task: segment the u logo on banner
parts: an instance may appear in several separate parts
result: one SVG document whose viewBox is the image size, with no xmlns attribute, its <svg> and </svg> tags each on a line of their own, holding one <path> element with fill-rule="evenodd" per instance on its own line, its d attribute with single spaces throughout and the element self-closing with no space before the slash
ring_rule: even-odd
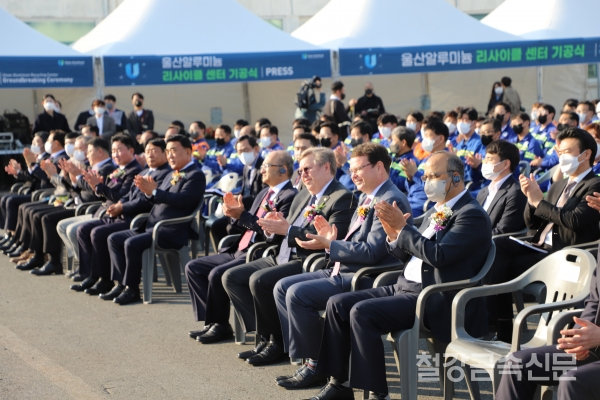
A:
<svg viewBox="0 0 600 400">
<path fill-rule="evenodd" d="M 365 55 L 364 58 L 364 62 L 366 67 L 370 69 L 374 68 L 376 66 L 377 62 L 376 54 L 373 54 L 369 55 Z"/>
<path fill-rule="evenodd" d="M 125 65 L 125 71 L 128 78 L 133 79 L 134 79 L 139 76 L 140 69 L 139 67 L 139 63 L 134 64 L 129 63 Z"/>
</svg>

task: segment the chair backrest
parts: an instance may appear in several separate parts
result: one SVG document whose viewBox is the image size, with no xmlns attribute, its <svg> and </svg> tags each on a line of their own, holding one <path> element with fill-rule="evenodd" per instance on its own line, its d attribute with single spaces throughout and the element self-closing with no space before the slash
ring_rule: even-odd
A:
<svg viewBox="0 0 600 400">
<path fill-rule="evenodd" d="M 558 164 L 545 172 L 535 180 L 539 184 L 543 183 L 550 180 L 552 177 L 554 173 L 559 166 Z"/>
<path fill-rule="evenodd" d="M 200 218 L 199 216 L 201 212 L 203 204 L 203 201 L 200 201 L 198 205 L 192 215 L 196 216 L 192 219 L 191 224 L 191 229 L 198 234 L 199 234 L 200 230 Z"/>
<path fill-rule="evenodd" d="M 526 176 L 529 176 L 531 169 L 530 163 L 527 161 L 521 160 L 518 165 L 520 173 Z"/>
<path fill-rule="evenodd" d="M 218 182 L 214 186 L 215 189 L 219 189 L 224 192 L 230 192 L 236 188 L 240 178 L 238 174 L 234 172 L 230 172 L 222 176 Z"/>
<path fill-rule="evenodd" d="M 589 293 L 589 288 L 592 275 L 596 262 L 593 256 L 586 250 L 574 249 L 565 249 L 552 254 L 540 261 L 516 279 L 520 281 L 521 289 L 531 283 L 540 281 L 546 285 L 546 296 L 545 303 L 551 303 L 568 300 L 577 299 L 584 300 Z M 526 346 L 540 346 L 546 344 L 548 324 L 553 313 L 543 313 L 534 336 Z"/>
</svg>

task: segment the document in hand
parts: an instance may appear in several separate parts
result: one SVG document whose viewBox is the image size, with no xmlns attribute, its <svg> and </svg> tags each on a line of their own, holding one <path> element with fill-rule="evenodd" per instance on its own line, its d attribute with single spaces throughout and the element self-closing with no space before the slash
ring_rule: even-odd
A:
<svg viewBox="0 0 600 400">
<path fill-rule="evenodd" d="M 512 236 L 509 237 L 509 238 L 524 246 L 539 252 L 547 254 L 549 252 L 548 251 L 544 249 L 534 245 L 528 242 L 526 242 Z"/>
</svg>

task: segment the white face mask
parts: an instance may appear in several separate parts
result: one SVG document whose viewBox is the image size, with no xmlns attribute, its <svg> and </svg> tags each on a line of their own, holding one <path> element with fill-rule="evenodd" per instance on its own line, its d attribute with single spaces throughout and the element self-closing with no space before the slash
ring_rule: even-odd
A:
<svg viewBox="0 0 600 400">
<path fill-rule="evenodd" d="M 253 151 L 251 152 L 243 152 L 239 157 L 243 165 L 251 165 L 254 161 L 256 157 L 255 153 Z"/>
<path fill-rule="evenodd" d="M 500 96 L 503 92 L 503 87 L 499 86 L 501 87 L 496 87 L 494 90 L 496 94 L 496 95 Z"/>
<path fill-rule="evenodd" d="M 383 126 L 379 128 L 379 131 L 382 135 L 386 139 L 390 137 L 392 133 L 392 128 Z"/>
<path fill-rule="evenodd" d="M 68 143 L 67 145 L 66 143 L 65 150 L 66 154 L 70 157 L 73 156 L 74 152 L 74 144 L 70 143 Z"/>
<path fill-rule="evenodd" d="M 47 111 L 55 111 L 56 108 L 54 103 L 52 102 L 45 102 L 43 105 L 44 109 Z"/>
<path fill-rule="evenodd" d="M 424 150 L 427 152 L 432 152 L 433 149 L 435 144 L 435 139 L 423 138 L 422 145 L 423 150 Z"/>
<path fill-rule="evenodd" d="M 271 144 L 271 139 L 270 137 L 266 137 L 262 138 L 262 136 L 259 140 L 259 143 L 260 147 L 265 148 L 269 147 Z"/>
<path fill-rule="evenodd" d="M 424 189 L 427 197 L 430 201 L 438 203 L 444 201 L 447 194 L 446 190 L 446 186 L 447 180 L 433 180 L 429 179 L 425 182 Z"/>
<path fill-rule="evenodd" d="M 105 108 L 101 107 L 96 107 L 94 110 L 97 116 L 98 115 L 103 115 L 105 112 L 106 111 Z"/>
<path fill-rule="evenodd" d="M 51 154 L 52 152 L 52 144 L 49 142 L 45 142 L 44 149 L 46 153 Z"/>
<path fill-rule="evenodd" d="M 578 156 L 573 156 L 569 154 L 564 154 L 559 157 L 559 163 L 562 173 L 568 175 L 572 175 L 577 169 L 581 162 L 578 160 Z"/>
<path fill-rule="evenodd" d="M 584 122 L 587 117 L 587 113 L 577 113 L 577 116 L 578 114 L 580 124 Z"/>
<path fill-rule="evenodd" d="M 458 130 L 460 134 L 467 134 L 470 132 L 471 128 L 471 123 L 461 122 L 458 125 Z"/>
<path fill-rule="evenodd" d="M 503 171 L 504 170 L 497 171 L 499 172 L 494 172 L 495 167 L 500 164 L 504 162 L 502 161 L 496 164 L 483 163 L 482 166 L 482 171 L 481 171 L 484 178 L 488 180 L 495 180 Z"/>
<path fill-rule="evenodd" d="M 41 150 L 40 146 L 36 145 L 31 145 L 30 149 L 33 154 L 37 155 L 41 154 Z"/>
<path fill-rule="evenodd" d="M 536 121 L 538 117 L 538 112 L 536 111 L 532 111 L 531 114 L 531 119 L 532 121 Z"/>
<path fill-rule="evenodd" d="M 239 139 L 240 135 L 241 130 L 234 130 L 234 135 L 237 139 L 238 137 Z"/>
<path fill-rule="evenodd" d="M 413 130 L 414 131 L 416 131 L 417 123 L 415 122 L 409 122 L 411 123 L 406 123 L 406 127 Z"/>
<path fill-rule="evenodd" d="M 446 125 L 447 126 L 450 133 L 454 133 L 456 131 L 457 127 L 456 125 L 451 122 L 447 122 Z"/>
<path fill-rule="evenodd" d="M 85 162 L 86 158 L 85 152 L 80 150 L 75 150 L 73 156 L 74 157 L 76 161 L 83 162 Z"/>
</svg>

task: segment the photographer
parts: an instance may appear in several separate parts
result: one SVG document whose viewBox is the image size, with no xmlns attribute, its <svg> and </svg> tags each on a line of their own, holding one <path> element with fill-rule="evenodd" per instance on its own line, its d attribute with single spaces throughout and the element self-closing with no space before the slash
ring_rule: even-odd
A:
<svg viewBox="0 0 600 400">
<path fill-rule="evenodd" d="M 297 99 L 296 103 L 297 107 L 295 114 L 295 118 L 306 118 L 312 123 L 318 118 L 318 114 L 323 108 L 326 101 L 325 94 L 321 92 L 321 77 L 315 76 L 310 80 L 306 80 L 297 94 Z"/>
</svg>

